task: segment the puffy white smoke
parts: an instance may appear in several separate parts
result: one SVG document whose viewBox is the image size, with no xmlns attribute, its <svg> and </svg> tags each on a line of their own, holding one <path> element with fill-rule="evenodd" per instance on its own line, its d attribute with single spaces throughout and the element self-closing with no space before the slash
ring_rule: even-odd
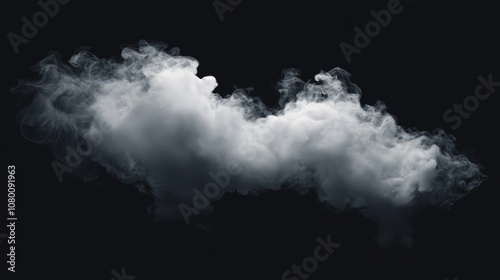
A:
<svg viewBox="0 0 500 280">
<path fill-rule="evenodd" d="M 121 60 L 100 59 L 87 52 L 76 53 L 66 65 L 53 54 L 38 64 L 41 80 L 21 83 L 16 90 L 34 93 L 33 101 L 20 115 L 21 129 L 27 138 L 50 146 L 65 165 L 70 165 L 78 172 L 90 172 L 70 153 L 79 152 L 84 161 L 97 163 L 120 180 L 127 183 L 145 182 L 157 201 L 155 215 L 157 219 L 183 217 L 189 222 L 206 206 L 202 196 L 217 199 L 230 190 L 246 195 L 287 186 L 301 192 L 316 190 L 320 200 L 337 208 L 356 207 L 380 224 L 383 236 L 406 235 L 406 213 L 422 205 L 438 205 L 456 200 L 480 184 L 483 178 L 478 166 L 456 152 L 451 137 L 443 133 L 437 135 L 400 128 L 381 103 L 371 106 L 360 104 L 360 90 L 350 82 L 348 73 L 338 68 L 317 74 L 314 82 L 303 82 L 293 70 L 285 71 L 279 86 L 282 96 L 279 108 L 271 109 L 239 90 L 224 98 L 213 92 L 218 83 L 212 75 L 201 78 L 196 75 L 198 63 L 194 58 L 177 55 L 175 49 L 167 52 L 163 47 L 141 43 L 138 49 L 124 48 Z"/>
</svg>

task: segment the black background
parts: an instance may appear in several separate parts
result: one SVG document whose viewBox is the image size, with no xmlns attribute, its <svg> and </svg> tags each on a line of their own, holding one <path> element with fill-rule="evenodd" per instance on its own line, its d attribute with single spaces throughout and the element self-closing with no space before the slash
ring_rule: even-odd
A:
<svg viewBox="0 0 500 280">
<path fill-rule="evenodd" d="M 456 131 L 443 120 L 443 113 L 455 103 L 461 104 L 465 97 L 473 94 L 480 75 L 499 81 L 500 5 L 498 1 L 469 2 L 451 1 L 402 1 L 403 10 L 358 54 L 353 54 L 351 64 L 347 63 L 339 47 L 340 41 L 353 44 L 354 26 L 364 27 L 372 18 L 369 10 L 385 9 L 389 1 L 244 1 L 220 20 L 211 1 L 83 1 L 71 0 L 26 44 L 21 45 L 15 54 L 6 36 L 8 32 L 20 33 L 23 15 L 29 18 L 40 9 L 36 1 L 8 2 L 3 5 L 3 87 L 5 108 L 4 149 L 8 154 L 4 165 L 16 165 L 17 228 L 16 274 L 6 273 L 9 279 L 16 275 L 20 279 L 113 279 L 111 270 L 126 267 L 126 272 L 137 280 L 165 279 L 280 279 L 283 272 L 312 254 L 318 236 L 328 236 L 342 244 L 308 279 L 440 279 L 498 279 L 500 262 L 499 197 L 498 131 L 500 127 L 498 87 Z M 77 49 L 86 48 L 99 57 L 118 57 L 122 47 L 134 44 L 141 40 L 163 42 L 200 61 L 199 76 L 214 75 L 220 84 L 215 91 L 223 95 L 233 92 L 234 87 L 254 87 L 253 94 L 259 96 L 272 107 L 279 96 L 273 86 L 285 68 L 294 67 L 300 69 L 304 80 L 312 79 L 319 71 L 340 67 L 350 72 L 353 80 L 363 91 L 362 102 L 370 105 L 381 99 L 402 126 L 431 131 L 439 127 L 455 136 L 459 147 L 475 161 L 482 164 L 489 179 L 447 212 L 429 209 L 420 213 L 414 222 L 415 243 L 412 248 L 383 249 L 372 241 L 377 229 L 374 225 L 354 212 L 335 214 L 319 206 L 313 194 L 302 196 L 289 191 L 274 192 L 257 197 L 227 195 L 215 204 L 215 212 L 204 229 L 179 223 L 152 223 L 145 208 L 152 202 L 134 187 L 121 184 L 111 178 L 103 178 L 97 183 L 86 183 L 65 173 L 63 183 L 59 183 L 51 166 L 54 157 L 48 149 L 25 140 L 20 134 L 15 115 L 23 103 L 9 91 L 20 79 L 38 77 L 29 69 L 52 51 L 58 51 L 66 61 Z M 2 261 L 7 253 L 7 243 L 2 239 L 1 247 Z M 7 264 L 3 261 L 2 270 L 7 272 Z"/>
</svg>

